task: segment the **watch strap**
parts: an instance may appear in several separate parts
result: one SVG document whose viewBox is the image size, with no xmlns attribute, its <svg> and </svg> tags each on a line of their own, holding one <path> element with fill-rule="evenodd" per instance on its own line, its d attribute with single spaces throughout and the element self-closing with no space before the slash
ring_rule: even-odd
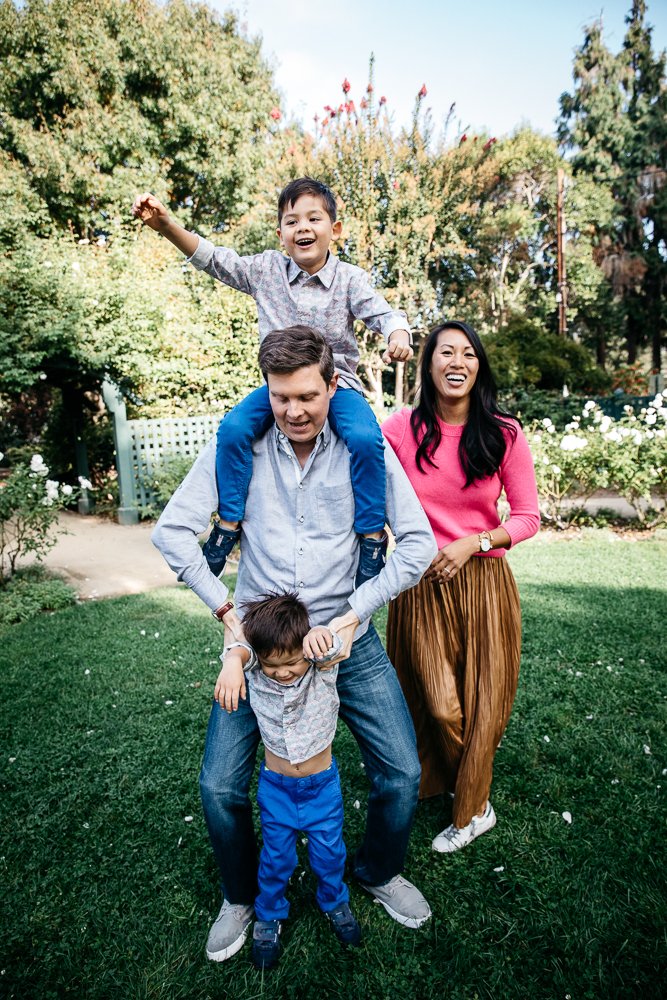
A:
<svg viewBox="0 0 667 1000">
<path fill-rule="evenodd" d="M 217 609 L 211 611 L 212 616 L 220 622 L 222 622 L 225 614 L 226 614 L 235 607 L 231 600 Z"/>
</svg>

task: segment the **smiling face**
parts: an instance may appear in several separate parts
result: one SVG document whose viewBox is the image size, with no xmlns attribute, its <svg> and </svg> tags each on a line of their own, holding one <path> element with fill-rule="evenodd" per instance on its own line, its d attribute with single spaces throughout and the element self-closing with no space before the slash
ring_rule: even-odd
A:
<svg viewBox="0 0 667 1000">
<path fill-rule="evenodd" d="M 310 666 L 310 661 L 305 658 L 302 648 L 287 652 L 278 652 L 274 651 L 267 655 L 259 658 L 262 672 L 268 677 L 282 684 L 291 684 L 305 674 Z"/>
<path fill-rule="evenodd" d="M 467 411 L 469 404 L 469 397 L 477 378 L 479 363 L 477 356 L 466 335 L 458 328 L 444 328 L 438 336 L 430 367 L 430 372 L 438 398 L 439 406 L 448 409 L 455 408 Z"/>
<path fill-rule="evenodd" d="M 276 424 L 291 442 L 298 457 L 302 454 L 309 453 L 328 416 L 330 400 L 336 390 L 337 374 L 328 385 L 321 373 L 318 365 L 308 365 L 288 374 L 268 373 L 267 382 L 271 406 Z"/>
<path fill-rule="evenodd" d="M 323 199 L 315 195 L 303 194 L 292 205 L 286 207 L 277 232 L 282 246 L 301 269 L 312 275 L 322 268 L 326 262 L 330 243 L 341 236 L 342 226 L 339 220 L 332 222 L 324 206 Z"/>
</svg>

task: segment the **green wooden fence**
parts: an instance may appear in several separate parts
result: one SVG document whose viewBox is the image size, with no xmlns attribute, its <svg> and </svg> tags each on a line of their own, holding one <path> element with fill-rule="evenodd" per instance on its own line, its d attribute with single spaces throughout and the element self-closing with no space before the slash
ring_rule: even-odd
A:
<svg viewBox="0 0 667 1000">
<path fill-rule="evenodd" d="M 120 390 L 108 381 L 103 384 L 103 393 L 105 404 L 113 416 L 116 463 L 119 480 L 120 505 L 117 513 L 119 524 L 137 524 L 140 508 L 152 505 L 156 499 L 151 489 L 151 482 L 161 463 L 171 457 L 178 456 L 194 458 L 215 434 L 222 415 L 211 415 L 177 418 L 127 419 L 125 404 Z"/>
</svg>

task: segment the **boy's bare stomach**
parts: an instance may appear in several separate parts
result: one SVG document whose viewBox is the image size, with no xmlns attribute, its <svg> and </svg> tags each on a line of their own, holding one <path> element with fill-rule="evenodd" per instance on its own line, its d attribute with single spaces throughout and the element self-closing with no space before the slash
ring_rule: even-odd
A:
<svg viewBox="0 0 667 1000">
<path fill-rule="evenodd" d="M 292 777 L 301 777 L 311 775 L 328 769 L 332 761 L 331 745 L 318 754 L 298 764 L 292 764 L 287 760 L 272 753 L 269 749 L 265 748 L 265 765 L 271 771 Z"/>
</svg>

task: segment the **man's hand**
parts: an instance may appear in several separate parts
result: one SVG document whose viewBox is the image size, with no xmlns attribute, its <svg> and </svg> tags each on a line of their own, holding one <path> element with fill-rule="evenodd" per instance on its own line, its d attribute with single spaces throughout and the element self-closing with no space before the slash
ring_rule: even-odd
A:
<svg viewBox="0 0 667 1000">
<path fill-rule="evenodd" d="M 474 554 L 479 551 L 479 538 L 475 535 L 471 535 L 456 540 L 446 545 L 438 552 L 430 566 L 425 573 L 425 577 L 443 583 L 451 580 Z"/>
<path fill-rule="evenodd" d="M 342 642 L 342 647 L 338 656 L 330 661 L 328 665 L 332 666 L 350 657 L 355 632 L 358 627 L 360 622 L 355 612 L 351 610 L 344 615 L 333 619 L 329 624 L 328 628 L 332 631 L 338 634 Z"/>
<path fill-rule="evenodd" d="M 388 364 L 396 362 L 406 362 L 411 360 L 415 354 L 410 344 L 410 337 L 407 330 L 394 330 L 389 337 L 388 346 L 382 356 L 383 363 Z"/>
<path fill-rule="evenodd" d="M 234 607 L 223 616 L 222 620 L 224 627 L 224 642 L 225 646 L 233 642 L 245 642 L 242 623 Z"/>
<path fill-rule="evenodd" d="M 333 644 L 333 637 L 329 628 L 322 626 L 315 626 L 308 632 L 303 641 L 303 654 L 306 659 L 315 659 L 318 657 L 325 656 Z M 331 665 L 327 662 L 327 666 Z"/>
<path fill-rule="evenodd" d="M 245 676 L 243 668 L 243 650 L 233 649 L 225 655 L 222 669 L 215 684 L 214 696 L 221 708 L 230 713 L 238 709 L 239 695 L 244 701 L 246 698 L 246 689 Z"/>
<path fill-rule="evenodd" d="M 158 232 L 161 232 L 168 228 L 171 220 L 167 210 L 163 204 L 152 194 L 146 192 L 139 195 L 135 200 L 132 207 L 132 212 L 133 216 L 152 229 Z"/>
</svg>

